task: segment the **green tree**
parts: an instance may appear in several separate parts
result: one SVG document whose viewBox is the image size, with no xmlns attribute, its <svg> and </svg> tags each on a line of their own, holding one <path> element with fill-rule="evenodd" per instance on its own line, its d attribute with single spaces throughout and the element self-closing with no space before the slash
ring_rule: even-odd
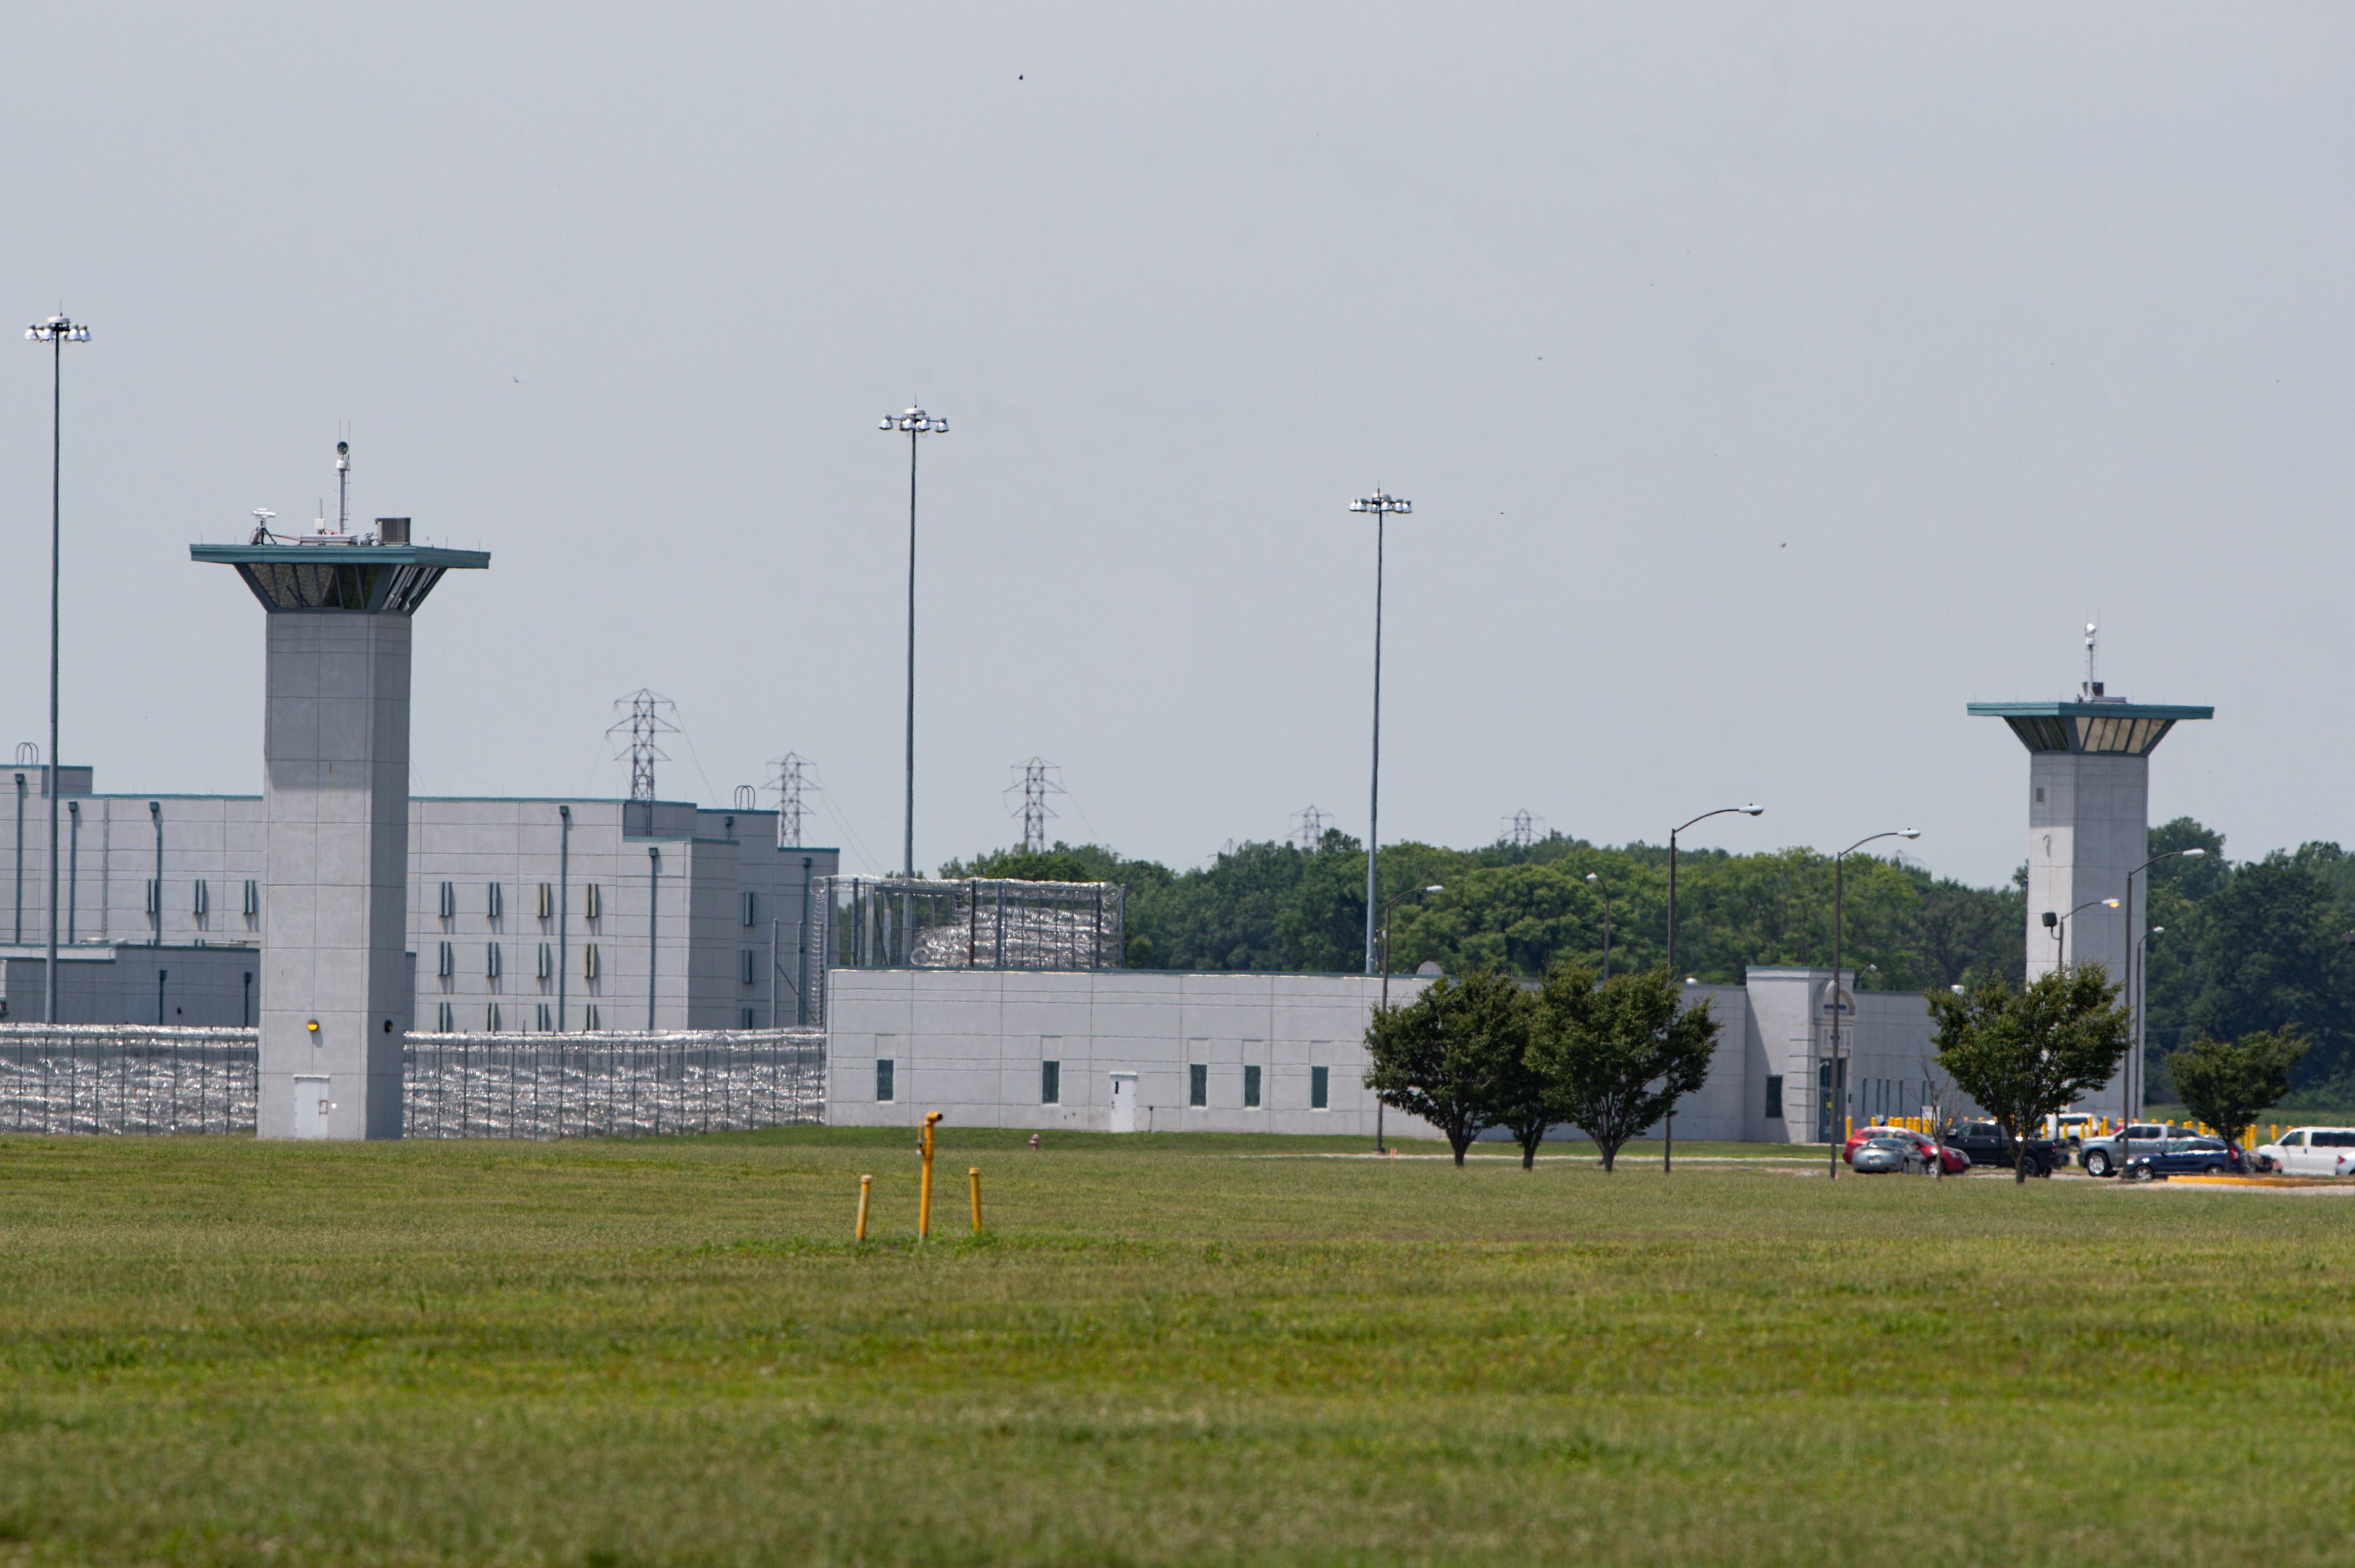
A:
<svg viewBox="0 0 2355 1568">
<path fill-rule="evenodd" d="M 1493 973 L 1490 979 L 1502 982 L 1491 1015 L 1487 1115 L 1489 1124 L 1508 1130 L 1521 1151 L 1523 1169 L 1533 1169 L 1534 1158 L 1548 1129 L 1570 1119 L 1571 1107 L 1561 1081 L 1537 1051 L 1540 1008 L 1537 996 L 1509 974 Z"/>
<path fill-rule="evenodd" d="M 1578 964 L 1561 964 L 1549 972 L 1540 996 L 1538 1038 L 1531 1053 L 1536 1064 L 1556 1085 L 1563 1120 L 1581 1127 L 1596 1142 L 1606 1171 L 1614 1170 L 1619 1149 L 1672 1112 L 1676 1103 L 1705 1083 L 1720 1029 L 1707 1004 L 1684 1008 L 1681 989 L 1663 968 L 1641 974 L 1620 973 L 1598 986 L 1594 972 Z"/>
<path fill-rule="evenodd" d="M 2018 991 L 1998 975 L 1990 975 L 1964 993 L 1928 991 L 1938 1063 L 1960 1089 L 2003 1126 L 2015 1144 L 2015 1180 L 2027 1179 L 2027 1138 L 2050 1116 L 2113 1078 L 2130 1041 L 2128 1014 L 2101 965 L 2088 964 L 2046 974 Z"/>
<path fill-rule="evenodd" d="M 2228 1138 L 2238 1138 L 2261 1110 L 2277 1104 L 2288 1087 L 2291 1071 L 2307 1052 L 2309 1044 L 2291 1031 L 2253 1033 L 2232 1044 L 2204 1038 L 2167 1055 L 2166 1063 L 2174 1091 L 2195 1119 L 2210 1125 Z"/>
<path fill-rule="evenodd" d="M 1524 989 L 1508 974 L 1479 972 L 1433 980 L 1411 1004 L 1376 1012 L 1367 1029 L 1366 1042 L 1372 1065 L 1365 1082 L 1384 1104 L 1423 1120 L 1443 1132 L 1460 1168 L 1470 1143 L 1495 1120 L 1502 1082 L 1515 1072 L 1529 1046 L 1531 1008 Z"/>
</svg>

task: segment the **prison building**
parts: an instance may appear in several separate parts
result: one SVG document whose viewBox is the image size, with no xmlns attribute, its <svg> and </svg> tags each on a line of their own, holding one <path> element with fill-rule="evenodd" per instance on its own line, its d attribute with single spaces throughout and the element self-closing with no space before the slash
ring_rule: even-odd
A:
<svg viewBox="0 0 2355 1568">
<path fill-rule="evenodd" d="M 767 1029 L 815 1023 L 822 957 L 804 939 L 824 928 L 814 905 L 838 868 L 836 849 L 778 845 L 776 812 L 613 799 L 416 797 L 408 802 L 408 950 L 413 962 L 412 1014 L 400 1027 L 424 1032 Z M 67 815 L 59 828 L 59 1022 L 158 1022 L 188 1027 L 253 1023 L 265 889 L 263 797 L 254 795 L 92 794 L 89 769 L 59 769 Z M 0 771 L 0 873 L 10 880 L 0 927 L 0 1017 L 20 1023 L 40 1018 L 48 906 L 46 769 Z"/>
</svg>

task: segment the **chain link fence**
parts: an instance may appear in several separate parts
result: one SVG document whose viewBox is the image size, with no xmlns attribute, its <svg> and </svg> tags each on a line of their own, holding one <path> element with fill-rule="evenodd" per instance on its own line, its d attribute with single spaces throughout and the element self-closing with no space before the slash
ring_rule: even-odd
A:
<svg viewBox="0 0 2355 1568">
<path fill-rule="evenodd" d="M 404 1043 L 404 1130 L 411 1137 L 552 1138 L 677 1134 L 822 1124 L 825 1118 L 826 1036 L 820 1029 L 679 1031 L 639 1034 L 410 1034 Z M 253 1029 L 0 1025 L 0 1131 L 44 1134 L 154 1135 L 253 1132 L 258 1088 L 258 1034 Z"/>
</svg>

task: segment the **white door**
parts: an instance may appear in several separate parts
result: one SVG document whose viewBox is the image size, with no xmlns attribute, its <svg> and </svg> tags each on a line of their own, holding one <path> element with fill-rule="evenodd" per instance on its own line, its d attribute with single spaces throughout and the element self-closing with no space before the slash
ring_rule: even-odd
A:
<svg viewBox="0 0 2355 1568">
<path fill-rule="evenodd" d="M 1111 1104 L 1108 1130 L 1114 1133 L 1133 1133 L 1136 1130 L 1135 1117 L 1138 1075 L 1135 1073 L 1116 1072 L 1111 1075 Z"/>
<path fill-rule="evenodd" d="M 294 1080 L 294 1137 L 299 1138 L 324 1139 L 328 1137 L 330 1115 L 333 1105 L 329 1093 L 331 1080 L 325 1076 L 297 1076 Z"/>
</svg>

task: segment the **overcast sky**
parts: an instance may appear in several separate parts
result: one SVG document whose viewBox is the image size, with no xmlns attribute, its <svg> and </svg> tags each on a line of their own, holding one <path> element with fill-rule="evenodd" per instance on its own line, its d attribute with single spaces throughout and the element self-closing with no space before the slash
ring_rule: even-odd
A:
<svg viewBox="0 0 2355 1568">
<path fill-rule="evenodd" d="M 812 838 L 845 842 L 845 869 L 884 869 L 899 846 L 908 453 L 876 422 L 915 398 L 954 425 L 922 453 L 917 857 L 924 866 L 1012 839 L 1009 765 L 1036 753 L 1061 767 L 1059 834 L 1191 865 L 1229 839 L 1280 837 L 1310 803 L 1365 831 L 1373 532 L 1346 504 L 1380 485 L 1415 502 L 1389 537 L 1382 837 L 1486 843 L 1517 807 L 1596 841 L 1658 840 L 1684 816 L 1754 796 L 1769 812 L 1695 837 L 1742 849 L 1841 843 L 1909 823 L 1931 869 L 1994 883 L 2024 857 L 2025 753 L 1967 700 L 2063 697 L 2082 676 L 2082 624 L 2098 612 L 2112 692 L 2218 709 L 2157 754 L 2152 817 L 2196 814 L 2243 857 L 2313 837 L 2354 842 L 2345 703 L 2355 229 L 2355 11 L 2342 5 L 1683 7 L 1619 6 L 11 6 L 0 135 L 15 154 L 0 293 L 27 321 L 62 305 L 96 332 L 66 353 L 66 751 L 110 790 L 258 791 L 262 617 L 229 572 L 189 563 L 186 545 L 333 509 L 332 443 L 350 431 L 356 515 L 411 514 L 421 539 L 490 549 L 493 569 L 443 584 L 418 621 L 413 785 L 421 794 L 625 794 L 611 703 L 644 685 L 678 705 L 662 795 L 720 805 L 789 748 L 815 760 L 826 789 Z M 0 379 L 0 742 L 44 733 L 49 355 L 25 344 Z"/>
</svg>

